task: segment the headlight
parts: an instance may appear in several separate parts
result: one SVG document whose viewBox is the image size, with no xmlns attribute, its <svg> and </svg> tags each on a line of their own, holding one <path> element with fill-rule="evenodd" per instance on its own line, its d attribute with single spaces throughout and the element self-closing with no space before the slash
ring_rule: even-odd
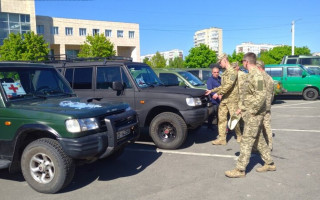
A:
<svg viewBox="0 0 320 200">
<path fill-rule="evenodd" d="M 69 132 L 73 133 L 77 133 L 83 131 L 93 130 L 99 128 L 97 121 L 95 118 L 89 118 L 85 119 L 72 119 L 66 120 L 66 128 Z"/>
<path fill-rule="evenodd" d="M 197 106 L 202 105 L 202 103 L 200 99 L 201 98 L 186 98 L 186 102 L 188 106 Z"/>
</svg>

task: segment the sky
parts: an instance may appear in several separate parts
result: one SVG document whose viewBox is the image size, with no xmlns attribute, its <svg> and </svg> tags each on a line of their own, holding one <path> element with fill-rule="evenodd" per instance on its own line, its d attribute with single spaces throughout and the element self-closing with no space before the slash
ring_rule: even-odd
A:
<svg viewBox="0 0 320 200">
<path fill-rule="evenodd" d="M 292 38 L 291 29 L 291 22 L 295 21 L 295 47 L 301 47 L 306 46 L 313 52 L 320 52 L 320 0 L 211 0 L 35 0 L 36 15 L 56 17 L 121 22 L 138 23 L 140 28 L 140 52 L 141 56 L 148 54 L 175 49 L 183 50 L 184 56 L 188 55 L 189 51 L 193 47 L 193 36 L 196 31 L 212 27 L 223 28 L 223 52 L 230 54 L 235 50 L 236 46 L 244 42 L 252 42 L 258 44 L 291 45 Z"/>
</svg>

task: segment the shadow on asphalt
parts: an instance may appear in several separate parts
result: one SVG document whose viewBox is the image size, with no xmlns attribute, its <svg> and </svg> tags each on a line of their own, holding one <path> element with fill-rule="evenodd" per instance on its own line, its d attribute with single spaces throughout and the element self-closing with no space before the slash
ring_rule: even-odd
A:
<svg viewBox="0 0 320 200">
<path fill-rule="evenodd" d="M 75 175 L 71 183 L 68 187 L 60 192 L 63 193 L 72 191 L 77 190 L 90 184 L 96 180 L 103 181 L 111 181 L 119 178 L 131 176 L 135 175 L 141 172 L 149 166 L 159 158 L 163 154 L 155 151 L 155 147 L 151 146 L 143 145 L 143 147 L 139 147 L 143 144 L 135 144 L 133 145 L 128 145 L 127 148 L 141 149 L 141 148 L 145 149 L 150 150 L 149 152 L 136 150 L 137 151 L 131 150 L 125 150 L 123 154 L 115 160 L 99 160 L 91 164 L 87 164 L 76 168 Z"/>
</svg>

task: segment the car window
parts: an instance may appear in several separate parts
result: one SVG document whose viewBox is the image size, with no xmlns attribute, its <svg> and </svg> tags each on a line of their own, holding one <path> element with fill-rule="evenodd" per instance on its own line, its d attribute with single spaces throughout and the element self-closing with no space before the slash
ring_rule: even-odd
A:
<svg viewBox="0 0 320 200">
<path fill-rule="evenodd" d="M 130 65 L 126 66 L 128 67 L 130 73 L 137 84 L 140 88 L 143 88 L 162 84 L 158 77 L 152 69 L 147 65 Z"/>
<path fill-rule="evenodd" d="M 165 84 L 163 85 L 172 86 L 177 86 L 179 85 L 179 81 L 177 75 L 170 73 L 159 73 L 159 76 L 160 80 Z"/>
<path fill-rule="evenodd" d="M 303 70 L 299 67 L 288 67 L 287 70 L 287 76 L 294 77 L 300 77 L 302 76 L 302 72 Z"/>
<path fill-rule="evenodd" d="M 68 81 L 74 90 L 75 89 L 92 89 L 92 74 L 93 68 L 91 67 L 87 67 L 89 68 L 70 68 L 66 70 L 65 77 Z"/>
<path fill-rule="evenodd" d="M 212 72 L 211 74 L 211 71 L 205 71 L 203 70 L 202 72 L 203 80 L 208 80 L 211 76 Z"/>
<path fill-rule="evenodd" d="M 287 59 L 287 63 L 285 64 L 297 64 L 297 59 L 296 58 L 294 59 Z"/>
<path fill-rule="evenodd" d="M 199 86 L 204 85 L 204 84 L 199 78 L 195 76 L 192 73 L 184 71 L 182 72 L 178 72 L 181 76 L 185 78 L 188 82 L 194 86 Z"/>
<path fill-rule="evenodd" d="M 96 85 L 97 89 L 107 89 L 112 88 L 112 82 L 118 81 L 124 83 L 124 87 L 126 88 L 130 88 L 132 87 L 126 75 L 123 71 L 119 66 L 114 66 L 116 67 L 99 67 L 97 68 L 97 72 Z M 121 77 L 121 73 L 123 78 L 123 80 Z"/>
<path fill-rule="evenodd" d="M 320 65 L 320 57 L 318 58 L 300 58 L 300 64 L 305 65 Z"/>
<path fill-rule="evenodd" d="M 282 77 L 282 69 L 281 67 L 279 68 L 266 68 L 265 71 L 272 77 Z"/>
</svg>

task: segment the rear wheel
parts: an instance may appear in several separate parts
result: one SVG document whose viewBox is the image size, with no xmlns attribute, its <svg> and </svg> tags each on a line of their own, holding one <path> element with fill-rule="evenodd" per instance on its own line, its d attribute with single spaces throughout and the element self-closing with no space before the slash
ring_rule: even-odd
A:
<svg viewBox="0 0 320 200">
<path fill-rule="evenodd" d="M 306 100 L 316 100 L 318 98 L 319 94 L 318 90 L 317 90 L 314 88 L 308 88 L 304 90 L 303 93 L 303 98 Z"/>
<path fill-rule="evenodd" d="M 21 160 L 21 167 L 23 175 L 28 184 L 35 190 L 42 193 L 55 193 L 68 185 L 71 181 L 73 177 L 75 169 L 74 163 L 72 159 L 65 154 L 58 142 L 52 139 L 46 138 L 42 138 L 31 143 L 24 149 Z"/>
<path fill-rule="evenodd" d="M 169 112 L 165 112 L 157 115 L 152 121 L 150 125 L 149 131 L 150 135 L 157 147 L 165 149 L 176 149 L 180 147 L 184 142 L 187 136 L 187 126 L 185 122 L 182 117 L 177 114 Z"/>
</svg>

